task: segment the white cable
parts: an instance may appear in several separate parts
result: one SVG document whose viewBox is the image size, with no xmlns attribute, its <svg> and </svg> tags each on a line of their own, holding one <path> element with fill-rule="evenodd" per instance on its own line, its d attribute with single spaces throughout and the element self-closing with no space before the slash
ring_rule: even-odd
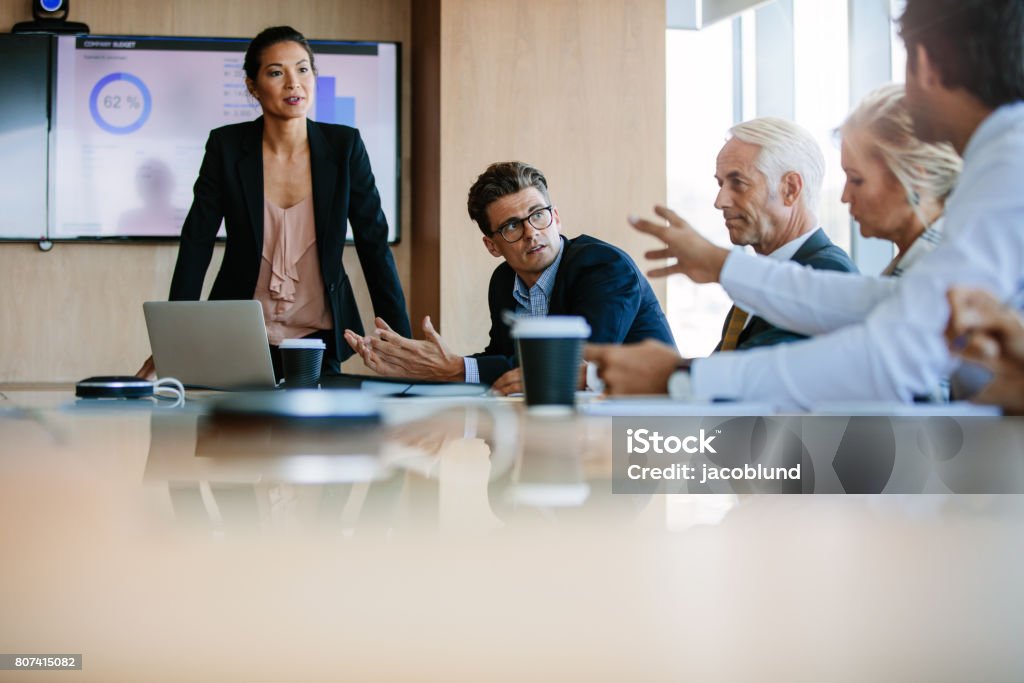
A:
<svg viewBox="0 0 1024 683">
<path fill-rule="evenodd" d="M 178 407 L 184 404 L 185 400 L 185 390 L 181 382 L 174 378 L 161 378 L 153 383 L 154 391 L 154 396 L 158 398 L 174 399 L 175 403 L 170 407 Z"/>
</svg>

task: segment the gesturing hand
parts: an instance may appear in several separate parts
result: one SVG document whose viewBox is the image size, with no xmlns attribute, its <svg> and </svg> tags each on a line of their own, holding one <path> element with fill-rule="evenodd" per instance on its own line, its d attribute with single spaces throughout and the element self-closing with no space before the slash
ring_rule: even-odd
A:
<svg viewBox="0 0 1024 683">
<path fill-rule="evenodd" d="M 1019 314 L 999 302 L 997 298 L 986 291 L 962 287 L 954 287 L 948 291 L 951 314 L 946 330 L 946 337 L 952 351 L 965 359 L 983 366 L 993 373 L 993 378 L 971 401 L 1002 406 L 1007 414 L 1024 414 L 1024 321 Z"/>
<path fill-rule="evenodd" d="M 369 335 L 362 337 L 347 329 L 344 336 L 351 348 L 360 355 L 368 368 L 381 375 L 406 377 L 417 379 L 452 381 L 463 381 L 465 376 L 463 358 L 452 353 L 443 339 L 433 327 L 429 316 L 425 316 L 422 324 L 425 340 L 417 340 L 406 338 L 393 331 L 382 318 L 375 318 L 376 329 Z"/>
<path fill-rule="evenodd" d="M 587 344 L 583 353 L 585 359 L 598 365 L 598 374 L 605 384 L 605 392 L 610 395 L 627 394 L 666 394 L 668 390 L 668 379 L 683 360 L 675 348 L 654 340 L 647 340 L 638 344 L 618 345 Z"/>
<path fill-rule="evenodd" d="M 524 385 L 521 367 L 511 369 L 498 378 L 491 387 L 491 391 L 496 394 L 507 396 L 511 394 L 524 392 Z M 581 363 L 579 377 L 578 375 L 577 389 L 582 390 L 586 388 L 586 363 Z"/>
<path fill-rule="evenodd" d="M 521 368 L 517 367 L 504 373 L 495 381 L 491 387 L 492 392 L 499 395 L 506 396 L 516 393 L 523 393 L 524 389 Z"/>
<path fill-rule="evenodd" d="M 668 222 L 646 220 L 631 215 L 629 222 L 636 230 L 653 236 L 665 243 L 665 248 L 645 252 L 645 258 L 655 260 L 675 258 L 677 263 L 648 271 L 650 277 L 662 277 L 677 273 L 684 274 L 697 283 L 717 282 L 729 251 L 715 245 L 702 236 L 671 209 L 659 205 L 654 208 L 655 213 Z"/>
</svg>

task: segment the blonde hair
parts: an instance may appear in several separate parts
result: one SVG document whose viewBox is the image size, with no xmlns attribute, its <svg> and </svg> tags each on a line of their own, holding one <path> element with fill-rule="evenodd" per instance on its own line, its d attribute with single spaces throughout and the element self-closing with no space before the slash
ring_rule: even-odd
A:
<svg viewBox="0 0 1024 683">
<path fill-rule="evenodd" d="M 853 129 L 863 133 L 878 155 L 904 188 L 908 202 L 923 225 L 929 225 L 921 208 L 921 195 L 935 199 L 941 206 L 954 187 L 962 167 L 962 160 L 949 143 L 925 143 L 914 135 L 912 118 L 906 105 L 904 86 L 897 84 L 886 84 L 867 94 L 836 131 L 841 136 Z"/>
<path fill-rule="evenodd" d="M 799 125 L 780 118 L 770 117 L 760 117 L 733 126 L 729 131 L 733 137 L 750 144 L 759 145 L 761 149 L 755 164 L 768 181 L 769 191 L 774 195 L 785 173 L 794 172 L 800 175 L 803 181 L 801 196 L 805 206 L 810 212 L 815 213 L 823 182 L 825 163 L 820 147 L 811 134 Z"/>
</svg>

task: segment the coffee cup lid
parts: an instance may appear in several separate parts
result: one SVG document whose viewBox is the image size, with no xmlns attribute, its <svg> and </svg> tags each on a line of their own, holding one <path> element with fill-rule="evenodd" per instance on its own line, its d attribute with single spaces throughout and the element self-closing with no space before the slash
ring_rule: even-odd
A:
<svg viewBox="0 0 1024 683">
<path fill-rule="evenodd" d="M 592 330 L 584 317 L 578 316 L 547 316 L 545 317 L 528 317 L 516 318 L 511 334 L 518 338 L 576 338 L 589 339 Z"/>
<path fill-rule="evenodd" d="M 326 344 L 322 339 L 310 338 L 301 338 L 299 339 L 285 339 L 280 343 L 279 348 L 284 349 L 326 349 Z"/>
</svg>

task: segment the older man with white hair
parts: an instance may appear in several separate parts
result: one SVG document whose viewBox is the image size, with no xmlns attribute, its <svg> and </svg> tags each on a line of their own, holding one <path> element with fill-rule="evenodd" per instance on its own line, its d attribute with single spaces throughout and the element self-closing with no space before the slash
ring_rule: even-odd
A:
<svg viewBox="0 0 1024 683">
<path fill-rule="evenodd" d="M 762 117 L 736 125 L 730 131 L 731 137 L 718 154 L 715 176 L 720 188 L 714 206 L 723 213 L 731 242 L 740 246 L 751 246 L 756 253 L 781 261 L 789 260 L 815 269 L 854 272 L 856 268 L 844 251 L 832 243 L 817 223 L 816 208 L 824 173 L 824 158 L 818 145 L 809 133 L 794 123 L 776 118 Z M 734 306 L 726 319 L 722 339 L 716 350 L 722 351 L 741 350 L 803 339 L 803 335 L 777 327 L 744 309 Z"/>
<path fill-rule="evenodd" d="M 987 290 L 1002 305 L 1024 310 L 1024 196 L 1019 187 L 1024 167 L 1024 0 L 907 0 L 898 25 L 907 48 L 906 99 L 917 138 L 924 142 L 949 142 L 963 159 L 963 171 L 945 205 L 945 240 L 901 278 L 870 278 L 823 272 L 807 273 L 791 265 L 722 250 L 705 239 L 667 207 L 655 207 L 661 221 L 631 219 L 634 228 L 661 239 L 665 247 L 647 253 L 650 258 L 677 260 L 650 273 L 654 276 L 682 272 L 697 282 L 719 282 L 737 300 L 758 308 L 766 317 L 818 335 L 815 339 L 741 354 L 720 354 L 704 359 L 685 359 L 666 345 L 587 346 L 587 359 L 598 364 L 609 394 L 668 393 L 679 399 L 766 401 L 784 409 L 813 409 L 828 402 L 895 400 L 906 402 L 929 391 L 958 364 L 955 355 L 972 344 L 954 317 L 951 350 L 944 335 L 951 310 L 946 290 L 963 286 Z M 995 395 L 996 388 L 977 397 L 981 401 L 997 400 L 1012 411 L 1014 403 Z"/>
</svg>

